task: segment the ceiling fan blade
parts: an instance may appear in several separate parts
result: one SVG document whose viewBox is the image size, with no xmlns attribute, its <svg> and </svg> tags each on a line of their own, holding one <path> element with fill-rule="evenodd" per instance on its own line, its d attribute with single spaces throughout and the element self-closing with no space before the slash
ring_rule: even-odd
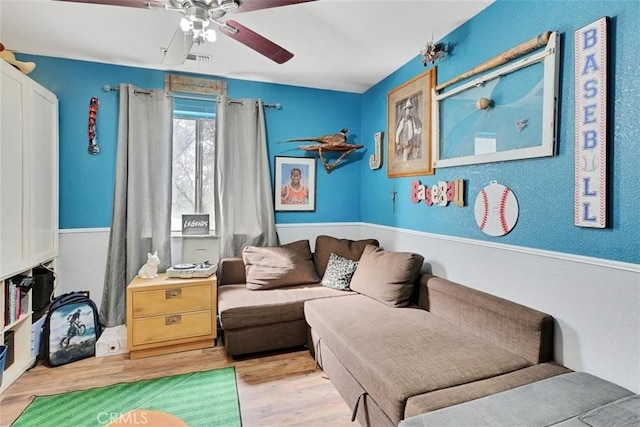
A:
<svg viewBox="0 0 640 427">
<path fill-rule="evenodd" d="M 238 13 L 241 12 L 246 12 L 256 10 L 278 7 L 308 2 L 316 0 L 237 0 L 240 5 L 239 9 L 230 11 Z"/>
<path fill-rule="evenodd" d="M 168 65 L 183 65 L 194 42 L 192 32 L 185 32 L 178 26 L 166 51 L 162 60 L 162 63 Z"/>
<path fill-rule="evenodd" d="M 75 2 L 79 3 L 96 4 L 122 6 L 140 8 L 161 9 L 165 9 L 169 7 L 164 1 L 160 0 L 55 0 L 58 1 Z"/>
<path fill-rule="evenodd" d="M 220 28 L 221 32 L 226 35 L 249 47 L 254 50 L 279 64 L 286 62 L 291 59 L 294 55 L 290 52 L 278 45 L 235 21 L 231 20 L 225 22 Z"/>
</svg>

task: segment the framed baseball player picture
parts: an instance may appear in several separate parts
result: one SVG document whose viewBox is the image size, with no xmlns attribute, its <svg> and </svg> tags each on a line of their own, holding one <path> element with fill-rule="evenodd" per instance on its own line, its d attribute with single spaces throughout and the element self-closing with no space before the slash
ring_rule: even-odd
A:
<svg viewBox="0 0 640 427">
<path fill-rule="evenodd" d="M 388 137 L 387 152 L 387 177 L 397 177 L 423 175 L 432 175 L 434 171 L 432 164 L 431 145 L 432 92 L 436 82 L 436 71 L 434 67 L 389 92 L 387 106 L 387 133 Z"/>
<path fill-rule="evenodd" d="M 295 157 L 275 156 L 275 168 L 274 203 L 276 211 L 315 211 L 316 169 L 316 162 L 315 158 L 303 157 Z"/>
</svg>

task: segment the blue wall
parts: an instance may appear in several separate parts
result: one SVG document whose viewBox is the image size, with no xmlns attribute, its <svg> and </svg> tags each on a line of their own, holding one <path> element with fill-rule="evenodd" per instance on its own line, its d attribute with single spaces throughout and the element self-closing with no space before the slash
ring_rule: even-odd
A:
<svg viewBox="0 0 640 427">
<path fill-rule="evenodd" d="M 437 65 L 438 82 L 443 82 L 506 50 L 547 30 L 561 32 L 561 70 L 558 153 L 556 157 L 438 169 L 435 175 L 389 179 L 386 175 L 386 152 L 381 170 L 372 171 L 367 167 L 375 132 L 386 131 L 387 92 L 425 70 L 418 56 L 362 95 L 239 80 L 228 80 L 229 95 L 234 98 L 250 97 L 284 105 L 283 111 L 267 110 L 267 132 L 271 165 L 275 155 L 301 156 L 305 153 L 294 148 L 298 145 L 278 143 L 284 139 L 333 133 L 344 127 L 349 127 L 351 141 L 365 145 L 365 149 L 351 155 L 345 163 L 327 174 L 318 160 L 316 212 L 310 213 L 276 213 L 277 223 L 364 222 L 447 235 L 636 263 L 640 263 L 640 192 L 638 182 L 640 159 L 640 129 L 638 125 L 637 102 L 640 97 L 640 54 L 637 47 L 637 28 L 640 21 L 640 4 L 636 1 L 584 1 L 499 0 L 442 40 L 455 46 L 453 52 Z M 20 60 L 32 60 L 39 64 L 31 76 L 58 95 L 60 102 L 60 228 L 109 227 L 111 215 L 117 127 L 117 94 L 102 92 L 104 84 L 130 83 L 145 88 L 163 87 L 164 72 L 21 54 Z M 610 197 L 609 228 L 603 230 L 581 228 L 573 226 L 573 164 L 574 94 L 573 35 L 575 30 L 602 17 L 610 16 L 610 163 L 609 167 Z M 478 229 L 473 214 L 473 203 L 479 190 L 493 180 L 511 187 L 518 198 L 520 213 L 516 227 L 506 236 L 495 238 L 487 236 Z M 425 185 L 434 185 L 437 181 L 463 178 L 467 181 L 466 207 L 431 207 L 410 202 L 410 182 L 417 178 Z M 93 95 L 101 98 L 97 129 L 101 153 L 94 157 L 87 154 L 87 119 L 89 100 Z M 391 195 L 394 188 L 398 191 L 394 212 Z"/>
<path fill-rule="evenodd" d="M 386 178 L 386 165 L 378 171 L 371 171 L 362 164 L 362 221 L 434 233 L 636 263 L 640 262 L 640 199 L 638 166 L 640 162 L 640 128 L 638 124 L 637 103 L 640 98 L 640 55 L 637 44 L 637 33 L 640 20 L 640 1 L 531 1 L 499 0 L 445 37 L 443 41 L 454 46 L 452 54 L 437 64 L 437 82 L 441 83 L 462 73 L 506 50 L 547 30 L 561 32 L 561 75 L 559 108 L 558 155 L 554 157 L 437 169 L 435 175 L 390 179 Z M 608 229 L 588 229 L 573 226 L 574 200 L 574 49 L 573 37 L 575 30 L 604 16 L 610 16 L 610 107 L 609 221 L 611 225 Z M 473 205 L 479 190 L 493 180 L 512 188 L 519 202 L 519 219 L 514 229 L 504 237 L 490 237 L 479 230 L 474 218 Z M 387 92 L 426 70 L 418 56 L 365 93 L 362 98 L 362 134 L 369 137 L 378 131 L 386 130 Z M 464 177 L 467 185 L 467 207 L 431 207 L 410 202 L 410 182 L 416 178 L 426 185 Z M 394 187 L 398 191 L 395 216 L 392 209 L 391 193 Z"/>
<path fill-rule="evenodd" d="M 35 61 L 38 67 L 29 76 L 58 95 L 60 118 L 60 229 L 110 227 L 113 202 L 113 187 L 117 146 L 118 92 L 103 92 L 103 86 L 129 83 L 142 88 L 163 88 L 165 73 L 160 71 L 30 55 L 19 55 L 20 60 Z M 334 133 L 345 127 L 350 128 L 350 139 L 360 142 L 360 95 L 350 93 L 230 79 L 227 82 L 229 96 L 233 98 L 261 98 L 265 103 L 282 103 L 283 110 L 267 109 L 266 114 L 268 147 L 272 169 L 275 155 L 304 156 L 309 154 L 296 148 L 299 143 L 280 143 L 281 140 Z M 338 167 L 328 175 L 318 160 L 317 165 L 316 212 L 285 212 L 276 214 L 277 223 L 304 222 L 352 222 L 360 220 L 360 172 L 357 166 Z M 97 122 L 97 134 L 100 153 L 94 157 L 87 153 L 88 106 L 92 96 L 98 96 L 100 101 Z M 350 157 L 351 162 L 362 154 Z"/>
</svg>

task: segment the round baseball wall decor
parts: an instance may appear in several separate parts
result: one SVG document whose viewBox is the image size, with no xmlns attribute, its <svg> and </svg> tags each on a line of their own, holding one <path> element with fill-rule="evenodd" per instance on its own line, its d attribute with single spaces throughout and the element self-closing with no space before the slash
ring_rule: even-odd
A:
<svg viewBox="0 0 640 427">
<path fill-rule="evenodd" d="M 475 200 L 474 211 L 476 221 L 480 229 L 485 233 L 492 236 L 501 236 L 505 235 L 511 231 L 518 220 L 519 210 L 517 199 L 511 189 L 494 181 L 492 181 L 489 185 L 485 186 L 479 193 Z"/>
</svg>

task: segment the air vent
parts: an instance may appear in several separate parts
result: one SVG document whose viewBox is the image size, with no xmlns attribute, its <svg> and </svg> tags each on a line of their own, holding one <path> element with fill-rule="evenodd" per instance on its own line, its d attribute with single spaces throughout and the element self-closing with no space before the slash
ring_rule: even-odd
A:
<svg viewBox="0 0 640 427">
<path fill-rule="evenodd" d="M 199 62 L 210 62 L 212 58 L 210 56 L 206 55 L 190 53 L 186 55 L 186 60 L 189 60 Z M 161 47 L 160 49 L 162 53 L 163 58 L 165 54 L 166 56 L 167 48 Z"/>
<path fill-rule="evenodd" d="M 201 62 L 209 62 L 211 58 L 209 57 L 211 56 L 196 54 L 191 54 L 191 53 L 187 55 L 186 59 L 189 60 Z"/>
</svg>

